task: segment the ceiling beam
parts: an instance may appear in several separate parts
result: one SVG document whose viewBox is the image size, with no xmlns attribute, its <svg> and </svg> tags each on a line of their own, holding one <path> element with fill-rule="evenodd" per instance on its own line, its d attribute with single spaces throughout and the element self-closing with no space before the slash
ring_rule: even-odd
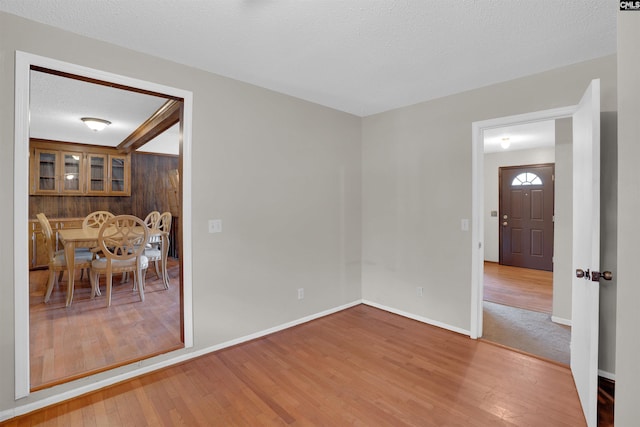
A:
<svg viewBox="0 0 640 427">
<path fill-rule="evenodd" d="M 135 151 L 151 140 L 153 139 L 181 120 L 183 101 L 169 100 L 148 119 L 143 123 L 117 146 L 118 151 L 126 154 Z"/>
<path fill-rule="evenodd" d="M 72 79 L 100 85 L 129 91 L 143 94 L 181 101 L 182 98 L 169 95 L 153 91 L 146 90 L 125 85 L 106 81 L 88 77 L 70 73 L 34 65 L 31 65 L 30 70 L 36 71 L 58 76 Z"/>
</svg>

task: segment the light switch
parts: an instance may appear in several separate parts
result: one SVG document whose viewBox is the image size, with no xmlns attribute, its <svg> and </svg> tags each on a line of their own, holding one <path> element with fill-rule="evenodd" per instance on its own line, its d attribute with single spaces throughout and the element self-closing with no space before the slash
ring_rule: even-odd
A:
<svg viewBox="0 0 640 427">
<path fill-rule="evenodd" d="M 208 225 L 209 233 L 218 233 L 222 232 L 222 221 L 219 219 L 211 219 L 213 220 L 209 220 Z"/>
<path fill-rule="evenodd" d="M 461 230 L 464 231 L 468 231 L 469 229 L 469 219 L 462 219 L 461 222 Z"/>
</svg>

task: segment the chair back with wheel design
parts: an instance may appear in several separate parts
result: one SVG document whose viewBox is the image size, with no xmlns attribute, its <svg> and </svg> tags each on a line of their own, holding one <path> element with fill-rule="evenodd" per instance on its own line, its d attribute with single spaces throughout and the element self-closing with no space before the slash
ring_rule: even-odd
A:
<svg viewBox="0 0 640 427">
<path fill-rule="evenodd" d="M 116 216 L 110 212 L 106 211 L 96 211 L 91 213 L 83 220 L 82 227 L 83 229 L 92 228 L 101 228 L 104 223 L 108 220 Z"/>
<path fill-rule="evenodd" d="M 151 211 L 146 217 L 144 221 L 147 226 L 151 229 L 156 228 L 158 222 L 160 218 L 160 213 L 157 211 Z"/>
<path fill-rule="evenodd" d="M 148 259 L 143 253 L 149 238 L 149 230 L 141 219 L 131 215 L 119 215 L 107 220 L 102 226 L 98 235 L 98 248 L 102 254 L 100 258 L 94 260 L 91 264 L 92 297 L 100 295 L 99 284 L 99 277 L 103 272 L 106 277 L 107 306 L 111 306 L 112 282 L 112 274 L 117 273 L 134 272 L 134 287 L 137 287 L 141 300 L 144 301 L 144 277 L 143 272 L 148 266 Z"/>
<path fill-rule="evenodd" d="M 159 219 L 157 223 L 157 228 L 168 235 L 170 233 L 171 229 L 172 214 L 171 213 L 167 211 L 168 212 L 163 212 L 159 217 Z"/>
<path fill-rule="evenodd" d="M 170 212 L 164 212 L 160 216 L 153 229 L 160 232 L 147 247 L 145 250 L 145 256 L 147 256 L 149 262 L 153 262 L 156 274 L 158 278 L 162 279 L 165 289 L 169 289 L 169 279 L 167 269 L 167 260 L 169 245 L 169 235 L 171 228 L 171 220 L 172 216 Z"/>
</svg>

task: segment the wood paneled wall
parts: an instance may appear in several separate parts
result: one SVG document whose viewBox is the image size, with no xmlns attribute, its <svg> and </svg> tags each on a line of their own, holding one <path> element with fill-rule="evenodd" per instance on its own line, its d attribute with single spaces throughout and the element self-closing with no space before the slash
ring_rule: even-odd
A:
<svg viewBox="0 0 640 427">
<path fill-rule="evenodd" d="M 169 183 L 167 172 L 172 169 L 179 169 L 179 156 L 139 153 L 133 153 L 131 159 L 131 197 L 61 196 L 29 196 L 29 219 L 35 219 L 37 213 L 43 212 L 50 218 L 84 217 L 91 212 L 99 210 L 107 210 L 117 215 L 122 214 L 132 214 L 142 218 L 155 209 L 160 212 L 169 211 L 168 193 Z"/>
<path fill-rule="evenodd" d="M 131 212 L 135 215 L 143 219 L 150 212 L 155 210 L 161 212 L 169 211 L 169 203 L 168 194 L 170 187 L 168 175 L 169 170 L 179 168 L 179 157 L 166 155 L 133 153 L 132 157 L 131 172 L 132 179 L 131 206 Z"/>
</svg>

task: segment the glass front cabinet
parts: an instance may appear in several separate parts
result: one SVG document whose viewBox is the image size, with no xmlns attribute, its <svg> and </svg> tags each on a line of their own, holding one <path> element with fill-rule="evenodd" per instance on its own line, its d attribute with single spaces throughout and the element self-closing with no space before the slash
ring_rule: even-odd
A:
<svg viewBox="0 0 640 427">
<path fill-rule="evenodd" d="M 126 175 L 130 175 L 130 171 L 128 159 L 128 156 L 122 155 L 109 155 L 109 192 L 113 195 L 130 195 L 130 178 L 129 180 Z"/>
<path fill-rule="evenodd" d="M 43 194 L 55 195 L 59 193 L 60 160 L 58 151 L 35 148 L 33 157 L 34 158 L 31 170 L 32 185 L 31 190 L 32 194 Z"/>
<path fill-rule="evenodd" d="M 131 192 L 130 177 L 130 155 L 119 153 L 114 149 L 79 144 L 61 143 L 39 140 L 31 140 L 30 195 L 51 195 L 130 196 Z"/>
<path fill-rule="evenodd" d="M 108 154 L 100 154 L 90 153 L 87 154 L 88 184 L 87 194 L 92 195 L 105 195 L 108 193 L 107 188 L 108 166 Z"/>
<path fill-rule="evenodd" d="M 78 195 L 83 193 L 82 183 L 83 179 L 84 163 L 84 156 L 82 153 L 72 152 L 61 152 L 60 154 L 62 162 L 61 192 L 65 194 L 73 194 Z"/>
</svg>

